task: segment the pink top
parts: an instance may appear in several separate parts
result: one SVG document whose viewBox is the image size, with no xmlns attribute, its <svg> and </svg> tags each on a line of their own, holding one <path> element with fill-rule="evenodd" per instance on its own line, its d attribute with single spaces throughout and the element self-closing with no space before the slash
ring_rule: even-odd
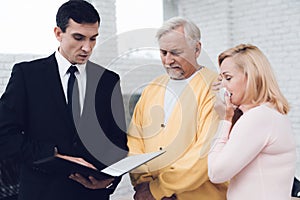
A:
<svg viewBox="0 0 300 200">
<path fill-rule="evenodd" d="M 265 104 L 251 109 L 242 115 L 233 128 L 228 139 L 231 122 L 223 120 L 220 122 L 218 132 L 208 157 L 208 173 L 210 180 L 214 183 L 221 183 L 226 181 L 230 181 L 227 196 L 227 200 L 291 200 L 291 192 L 296 163 L 296 148 L 292 132 L 291 124 L 287 116 L 280 114 L 277 110 L 270 108 Z"/>
</svg>

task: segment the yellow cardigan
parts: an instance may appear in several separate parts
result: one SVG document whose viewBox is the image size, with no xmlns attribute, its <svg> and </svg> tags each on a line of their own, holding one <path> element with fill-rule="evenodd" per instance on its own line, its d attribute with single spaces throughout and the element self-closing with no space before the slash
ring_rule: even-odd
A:
<svg viewBox="0 0 300 200">
<path fill-rule="evenodd" d="M 214 184 L 209 181 L 207 173 L 207 156 L 210 146 L 210 142 L 215 133 L 218 126 L 218 118 L 213 108 L 214 100 L 215 96 L 211 90 L 211 86 L 212 82 L 216 81 L 217 74 L 207 68 L 201 68 L 187 85 L 183 91 L 170 116 L 167 124 L 164 124 L 164 96 L 169 77 L 166 75 L 159 77 L 146 87 L 141 96 L 135 108 L 131 123 L 128 132 L 128 143 L 130 154 L 135 154 L 151 152 L 161 149 L 165 149 L 166 153 L 135 170 L 130 174 L 133 185 L 143 182 L 150 182 L 150 190 L 155 199 L 160 199 L 165 196 L 169 197 L 173 194 L 176 194 L 178 200 L 224 200 L 226 197 L 227 184 Z"/>
</svg>

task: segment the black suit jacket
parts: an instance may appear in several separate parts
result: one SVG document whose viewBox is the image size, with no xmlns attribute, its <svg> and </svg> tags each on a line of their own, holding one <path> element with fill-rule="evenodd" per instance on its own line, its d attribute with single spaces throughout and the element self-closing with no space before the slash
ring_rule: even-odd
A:
<svg viewBox="0 0 300 200">
<path fill-rule="evenodd" d="M 108 189 L 90 190 L 70 179 L 42 172 L 33 166 L 33 161 L 52 155 L 54 151 L 54 146 L 58 148 L 59 153 L 74 156 L 82 157 L 96 166 L 100 170 L 112 163 L 124 157 L 127 149 L 126 128 L 124 116 L 124 110 L 118 75 L 91 62 L 87 62 L 87 83 L 86 94 L 80 126 L 76 127 L 68 114 L 66 102 L 58 70 L 58 66 L 54 54 L 46 58 L 40 59 L 29 62 L 18 63 L 13 68 L 10 80 L 5 91 L 0 100 L 0 158 L 4 158 L 18 154 L 22 157 L 19 199 L 30 200 L 56 200 L 107 199 L 113 191 Z M 98 152 L 88 145 L 84 146 L 79 138 L 86 139 L 89 134 L 98 140 L 93 145 L 98 143 L 102 152 Z M 117 179 L 116 184 L 121 180 Z M 97 125 L 93 124 L 97 120 Z"/>
</svg>

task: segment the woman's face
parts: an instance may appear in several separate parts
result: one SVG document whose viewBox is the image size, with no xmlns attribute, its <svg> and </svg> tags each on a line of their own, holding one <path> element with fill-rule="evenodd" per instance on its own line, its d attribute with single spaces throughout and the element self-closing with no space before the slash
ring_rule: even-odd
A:
<svg viewBox="0 0 300 200">
<path fill-rule="evenodd" d="M 232 57 L 228 57 L 223 60 L 223 61 L 220 67 L 220 74 L 222 78 L 222 86 L 226 88 L 226 89 L 231 95 L 231 103 L 237 106 L 239 106 L 243 103 L 242 100 L 245 94 L 247 81 L 247 78 L 244 73 L 237 65 Z"/>
</svg>

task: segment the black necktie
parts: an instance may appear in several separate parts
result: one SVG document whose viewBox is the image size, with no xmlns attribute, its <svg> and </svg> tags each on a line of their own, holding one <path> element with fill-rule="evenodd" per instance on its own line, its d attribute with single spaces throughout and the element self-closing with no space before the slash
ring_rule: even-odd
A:
<svg viewBox="0 0 300 200">
<path fill-rule="evenodd" d="M 68 73 L 70 74 L 68 82 L 67 93 L 68 104 L 67 105 L 68 111 L 71 117 L 72 118 L 73 118 L 75 123 L 76 123 L 76 119 L 79 119 L 80 113 L 79 95 L 77 79 L 76 80 L 75 72 L 79 71 L 78 70 L 77 67 L 72 65 L 73 66 L 70 66 L 67 72 Z"/>
</svg>

